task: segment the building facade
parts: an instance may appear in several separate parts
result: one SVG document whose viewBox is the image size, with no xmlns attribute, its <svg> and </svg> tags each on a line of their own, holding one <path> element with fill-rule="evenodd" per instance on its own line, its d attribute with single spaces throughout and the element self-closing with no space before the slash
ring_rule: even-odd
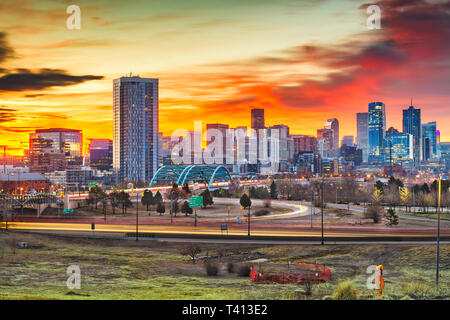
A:
<svg viewBox="0 0 450 320">
<path fill-rule="evenodd" d="M 362 154 L 363 162 L 367 163 L 368 161 L 369 143 L 369 123 L 368 125 L 369 114 L 367 113 L 357 113 L 357 139 L 356 143 L 358 148 L 362 150 Z"/>
<path fill-rule="evenodd" d="M 118 78 L 113 81 L 113 119 L 114 123 L 113 156 L 113 168 L 117 173 L 119 182 L 130 181 L 143 181 L 150 180 L 158 168 L 159 155 L 158 154 L 158 105 L 158 79 L 148 78 L 141 78 L 136 76 Z"/>
<path fill-rule="evenodd" d="M 422 133 L 422 155 L 424 161 L 429 161 L 433 159 L 438 159 L 438 138 L 437 131 L 436 122 L 428 122 L 430 123 L 422 124 Z"/>
<path fill-rule="evenodd" d="M 407 133 L 413 135 L 414 151 L 414 161 L 417 165 L 422 159 L 422 148 L 421 115 L 421 109 L 418 109 L 411 105 L 408 109 L 403 110 L 403 133 Z"/>
<path fill-rule="evenodd" d="M 30 171 L 43 173 L 50 172 L 57 170 L 64 170 L 67 168 L 74 168 L 81 167 L 83 163 L 83 154 L 82 150 L 83 146 L 83 136 L 81 130 L 68 129 L 62 128 L 52 128 L 50 129 L 39 129 L 30 134 L 29 145 L 29 161 Z"/>
<path fill-rule="evenodd" d="M 113 141 L 109 139 L 91 139 L 89 147 L 90 161 L 90 166 L 99 170 L 108 170 L 112 169 L 113 155 Z"/>
<path fill-rule="evenodd" d="M 368 122 L 369 143 L 368 162 L 373 163 L 383 163 L 384 159 L 384 150 L 383 150 L 386 133 L 386 121 L 385 104 L 381 102 L 373 102 L 369 103 Z"/>
</svg>

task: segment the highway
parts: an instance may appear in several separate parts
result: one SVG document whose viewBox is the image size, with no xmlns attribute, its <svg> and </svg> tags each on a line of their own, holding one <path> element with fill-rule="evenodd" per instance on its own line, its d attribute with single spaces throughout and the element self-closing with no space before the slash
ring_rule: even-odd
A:
<svg viewBox="0 0 450 320">
<path fill-rule="evenodd" d="M 324 232 L 326 238 L 331 239 L 366 239 L 380 240 L 411 239 L 417 240 L 419 239 L 431 241 L 437 237 L 433 229 L 408 229 L 378 228 L 340 227 L 335 228 L 326 228 Z M 239 238 L 247 236 L 247 224 L 233 225 L 228 226 L 228 233 L 220 231 L 220 224 L 216 226 L 206 225 L 200 225 L 196 227 L 184 225 L 139 225 L 139 232 L 141 236 L 174 237 L 172 236 L 201 237 L 207 236 L 216 237 L 223 237 L 226 235 L 231 238 Z M 72 232 L 109 233 L 119 233 L 123 235 L 126 233 L 135 233 L 137 226 L 130 224 L 109 224 L 99 223 L 95 224 L 95 230 L 91 230 L 91 223 L 55 222 L 51 223 L 37 222 L 10 222 L 7 227 L 12 230 L 58 231 Z M 318 238 L 321 234 L 320 228 L 316 227 L 312 229 L 303 227 L 266 227 L 256 226 L 251 228 L 251 233 L 252 237 L 260 238 L 299 239 Z M 445 229 L 441 230 L 442 240 L 450 239 L 450 229 Z M 2 223 L 0 227 L 4 228 L 6 224 Z"/>
</svg>

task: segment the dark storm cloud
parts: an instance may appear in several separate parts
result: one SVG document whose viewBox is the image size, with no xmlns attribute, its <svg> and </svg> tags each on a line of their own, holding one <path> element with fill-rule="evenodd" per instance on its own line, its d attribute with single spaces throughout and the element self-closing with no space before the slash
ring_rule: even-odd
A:
<svg viewBox="0 0 450 320">
<path fill-rule="evenodd" d="M 28 69 L 17 69 L 16 72 L 7 74 L 0 77 L 0 91 L 13 91 L 36 90 L 46 89 L 47 88 L 57 86 L 68 86 L 77 84 L 92 80 L 98 80 L 103 79 L 103 76 L 87 75 L 76 76 L 68 74 L 67 71 L 58 69 L 41 69 L 35 72 Z"/>
</svg>

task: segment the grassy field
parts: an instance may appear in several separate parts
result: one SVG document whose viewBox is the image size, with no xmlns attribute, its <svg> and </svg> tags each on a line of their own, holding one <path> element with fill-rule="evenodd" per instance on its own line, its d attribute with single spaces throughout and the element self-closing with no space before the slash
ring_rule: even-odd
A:
<svg viewBox="0 0 450 320">
<path fill-rule="evenodd" d="M 202 262 L 192 263 L 189 258 L 180 254 L 182 244 L 156 241 L 130 241 L 72 238 L 65 238 L 54 235 L 0 232 L 0 299 L 221 299 L 331 299 L 338 283 L 349 280 L 356 290 L 358 299 L 381 299 L 366 288 L 366 267 L 373 264 L 383 264 L 386 286 L 382 299 L 450 299 L 450 245 L 441 245 L 441 278 L 440 289 L 436 290 L 434 285 L 435 265 L 435 245 L 286 245 L 280 246 L 199 244 L 202 249 L 200 257 L 208 256 L 220 265 L 219 276 L 207 277 Z M 241 277 L 226 270 L 227 262 L 243 262 L 260 257 L 268 260 L 256 266 L 266 272 L 288 272 L 288 262 L 299 260 L 316 261 L 330 267 L 333 279 L 326 283 L 313 286 L 311 295 L 305 295 L 305 287 L 297 285 L 268 285 L 256 284 L 246 277 Z M 79 265 L 81 272 L 81 289 L 70 290 L 65 286 L 68 276 L 66 272 L 68 265 Z M 26 241 L 29 247 L 25 249 L 16 248 L 17 242 Z"/>
</svg>

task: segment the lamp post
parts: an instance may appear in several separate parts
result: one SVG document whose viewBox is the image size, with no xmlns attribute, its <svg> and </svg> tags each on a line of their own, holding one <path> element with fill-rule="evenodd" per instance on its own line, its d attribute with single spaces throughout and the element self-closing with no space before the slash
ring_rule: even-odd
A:
<svg viewBox="0 0 450 320">
<path fill-rule="evenodd" d="M 438 191 L 438 218 L 437 237 L 437 242 L 436 261 L 436 285 L 438 288 L 439 282 L 439 252 L 440 232 L 440 214 L 441 208 L 440 210 L 441 198 L 441 181 L 444 180 L 448 180 L 448 176 L 441 176 L 440 178 L 439 176 L 439 181 L 438 186 L 439 184 Z"/>
<path fill-rule="evenodd" d="M 310 222 L 310 226 L 312 230 L 313 221 L 313 217 L 314 203 L 314 190 L 312 190 L 311 193 L 311 207 Z"/>
<path fill-rule="evenodd" d="M 138 241 L 138 205 L 139 201 L 138 201 L 139 196 L 139 192 L 136 192 L 136 241 Z"/>
<path fill-rule="evenodd" d="M 323 246 L 324 242 L 324 226 L 323 222 L 324 222 L 323 218 L 324 212 L 324 177 L 322 178 L 321 189 L 321 243 Z"/>
</svg>

